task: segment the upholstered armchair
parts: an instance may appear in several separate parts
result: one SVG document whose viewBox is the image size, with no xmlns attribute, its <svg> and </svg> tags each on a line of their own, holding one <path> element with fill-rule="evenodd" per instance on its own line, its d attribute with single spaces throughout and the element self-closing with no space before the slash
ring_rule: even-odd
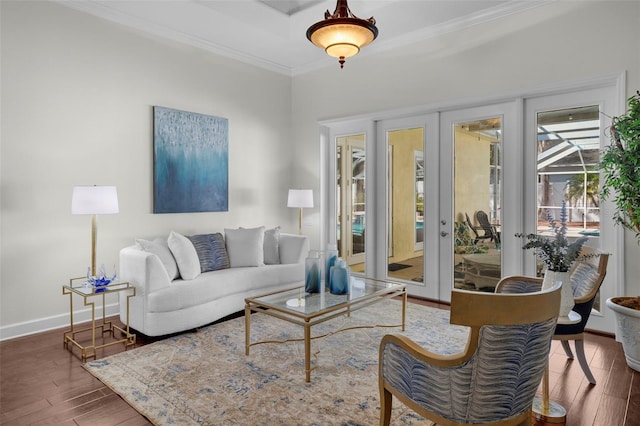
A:
<svg viewBox="0 0 640 426">
<path fill-rule="evenodd" d="M 589 382 L 595 385 L 596 381 L 589 368 L 584 349 L 584 331 L 595 301 L 596 296 L 605 278 L 609 254 L 595 254 L 595 250 L 584 246 L 580 254 L 588 257 L 582 261 L 575 262 L 570 272 L 570 280 L 573 292 L 575 305 L 572 310 L 581 315 L 581 322 L 574 324 L 557 324 L 552 340 L 559 340 L 568 358 L 575 359 L 568 342 L 573 340 L 577 357 L 582 370 Z M 522 276 L 510 276 L 503 279 L 496 285 L 495 293 L 517 293 L 537 291 L 542 287 L 542 279 L 538 278 Z"/>
<path fill-rule="evenodd" d="M 421 415 L 441 425 L 489 423 L 502 425 L 523 424 L 530 420 L 532 402 L 546 367 L 551 339 L 555 328 L 560 302 L 560 287 L 528 294 L 498 294 L 452 290 L 450 323 L 471 327 L 466 349 L 462 353 L 447 356 L 439 355 L 419 346 L 403 335 L 386 335 L 381 342 L 379 356 L 379 385 L 381 397 L 381 425 L 389 425 L 390 421 L 393 396 Z"/>
<path fill-rule="evenodd" d="M 594 304 L 596 296 L 603 282 L 606 275 L 609 254 L 600 254 L 599 256 L 586 259 L 585 261 L 576 263 L 570 276 L 574 297 L 575 306 L 571 309 L 581 315 L 581 321 L 576 324 L 558 324 L 555 331 L 553 339 L 561 341 L 562 346 L 568 358 L 573 359 L 573 354 L 569 345 L 569 341 L 573 340 L 577 357 L 582 370 L 590 383 L 595 385 L 596 381 L 592 373 L 589 368 L 584 349 L 584 330 L 588 320 Z"/>
</svg>

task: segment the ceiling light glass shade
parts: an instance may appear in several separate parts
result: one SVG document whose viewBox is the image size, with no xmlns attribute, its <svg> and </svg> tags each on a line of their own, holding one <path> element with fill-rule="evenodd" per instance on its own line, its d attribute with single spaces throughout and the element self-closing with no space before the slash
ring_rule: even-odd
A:
<svg viewBox="0 0 640 426">
<path fill-rule="evenodd" d="M 332 15 L 326 10 L 325 20 L 316 23 L 307 30 L 307 38 L 315 45 L 325 50 L 328 55 L 338 58 L 342 68 L 346 58 L 356 55 L 361 48 L 371 43 L 378 36 L 378 31 L 375 25 L 375 19 L 372 17 L 367 20 L 358 18 L 349 10 L 346 0 L 338 0 L 336 9 Z"/>
</svg>

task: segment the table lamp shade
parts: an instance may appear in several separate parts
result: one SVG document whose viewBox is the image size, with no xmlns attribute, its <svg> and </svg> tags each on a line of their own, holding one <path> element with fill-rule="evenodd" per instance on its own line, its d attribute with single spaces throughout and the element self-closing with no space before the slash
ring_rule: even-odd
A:
<svg viewBox="0 0 640 426">
<path fill-rule="evenodd" d="M 288 201 L 287 206 L 291 208 L 313 208 L 313 191 L 310 189 L 290 189 L 288 195 Z"/>
<path fill-rule="evenodd" d="M 91 224 L 91 263 L 90 272 L 91 276 L 96 276 L 96 253 L 97 231 L 97 214 L 114 214 L 119 212 L 117 193 L 115 186 L 76 186 L 73 188 L 71 212 L 75 215 L 92 215 Z"/>
<path fill-rule="evenodd" d="M 71 214 L 114 214 L 119 212 L 117 193 L 115 186 L 76 186 L 73 188 Z"/>
</svg>

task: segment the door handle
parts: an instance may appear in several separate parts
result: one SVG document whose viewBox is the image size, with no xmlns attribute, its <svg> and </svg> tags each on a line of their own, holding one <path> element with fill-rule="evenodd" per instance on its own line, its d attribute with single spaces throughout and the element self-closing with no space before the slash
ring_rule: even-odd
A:
<svg viewBox="0 0 640 426">
<path fill-rule="evenodd" d="M 447 237 L 445 236 L 449 235 L 449 233 L 444 231 L 441 231 L 440 235 L 442 236 L 440 237 Z"/>
</svg>

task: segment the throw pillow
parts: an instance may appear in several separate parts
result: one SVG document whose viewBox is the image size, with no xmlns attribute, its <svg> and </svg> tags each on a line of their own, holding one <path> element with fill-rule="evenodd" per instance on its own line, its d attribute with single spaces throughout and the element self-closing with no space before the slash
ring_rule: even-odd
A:
<svg viewBox="0 0 640 426">
<path fill-rule="evenodd" d="M 570 276 L 570 279 L 572 286 L 574 298 L 578 298 L 583 297 L 591 291 L 599 278 L 597 267 L 587 262 L 580 262 L 576 267 Z"/>
<path fill-rule="evenodd" d="M 225 229 L 225 236 L 227 252 L 228 253 L 231 267 L 254 266 L 264 266 L 264 226 L 260 227 L 247 229 L 243 228 L 235 229 Z"/>
<path fill-rule="evenodd" d="M 197 253 L 191 241 L 181 234 L 172 231 L 168 238 L 168 246 L 172 253 L 176 261 L 182 280 L 190 280 L 195 278 L 201 274 L 200 264 Z"/>
<path fill-rule="evenodd" d="M 208 234 L 189 236 L 187 237 L 193 244 L 198 256 L 201 272 L 205 272 L 228 268 L 230 267 L 229 257 L 228 256 L 225 245 L 224 238 L 221 233 L 215 233 L 213 234 Z"/>
<path fill-rule="evenodd" d="M 279 226 L 272 229 L 265 230 L 264 235 L 264 263 L 268 265 L 271 264 L 280 264 L 279 246 L 280 234 L 280 228 Z"/>
<path fill-rule="evenodd" d="M 141 239 L 135 239 L 135 241 L 143 251 L 155 254 L 159 258 L 165 269 L 170 280 L 173 280 L 179 277 L 178 269 L 175 258 L 173 256 L 169 248 L 166 240 L 159 239 L 152 241 Z"/>
</svg>

